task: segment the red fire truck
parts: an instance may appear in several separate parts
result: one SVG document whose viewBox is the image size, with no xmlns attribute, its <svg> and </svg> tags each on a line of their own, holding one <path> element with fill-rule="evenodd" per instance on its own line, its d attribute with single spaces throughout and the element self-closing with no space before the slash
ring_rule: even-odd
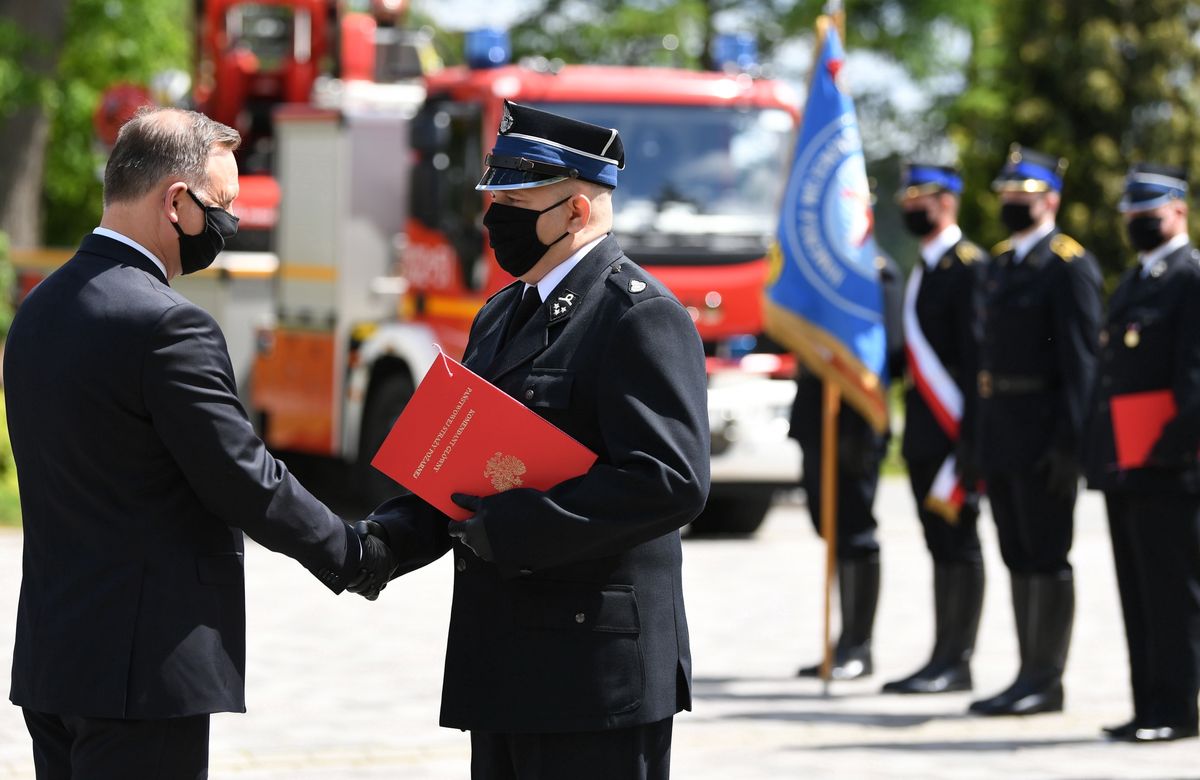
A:
<svg viewBox="0 0 1200 780">
<path fill-rule="evenodd" d="M 708 353 L 713 491 L 694 531 L 750 533 L 760 524 L 778 487 L 794 487 L 800 474 L 800 451 L 786 436 L 794 363 L 761 337 L 761 302 L 767 253 L 791 151 L 798 100 L 785 85 L 736 72 L 504 63 L 504 45 L 492 32 L 470 39 L 478 48 L 470 66 L 411 76 L 422 59 L 420 38 L 398 28 L 404 0 L 340 3 L 333 0 L 210 0 L 196 3 L 200 25 L 197 105 L 240 129 L 246 137 L 241 196 L 235 205 L 244 229 L 211 270 L 176 281 L 182 293 L 210 310 L 223 327 L 244 399 L 269 446 L 341 459 L 353 466 L 365 500 L 381 500 L 397 488 L 369 466 L 371 457 L 439 348 L 461 357 L 473 316 L 488 296 L 510 281 L 494 262 L 482 226 L 485 199 L 472 189 L 498 126 L 502 98 L 510 98 L 621 130 L 628 159 L 614 197 L 616 234 L 627 253 L 665 282 L 691 311 Z M 26 287 L 68 255 L 32 252 L 16 256 Z M 346 11 L 362 5 L 370 14 Z"/>
<path fill-rule="evenodd" d="M 385 498 L 396 487 L 369 467 L 370 458 L 435 356 L 436 347 L 460 357 L 473 316 L 489 295 L 512 280 L 496 266 L 481 225 L 486 199 L 472 189 L 499 122 L 502 98 L 531 104 L 621 130 L 628 160 L 614 196 L 616 234 L 628 254 L 665 282 L 691 312 L 709 355 L 713 483 L 711 502 L 694 529 L 746 533 L 760 525 L 776 489 L 797 484 L 800 454 L 786 434 L 794 364 L 761 337 L 761 304 L 767 265 L 764 255 L 773 230 L 795 129 L 797 99 L 785 85 L 740 74 L 648 68 L 501 65 L 488 61 L 489 67 L 457 67 L 426 76 L 420 100 L 410 104 L 393 86 L 374 85 L 337 106 L 289 108 L 275 114 L 278 173 L 284 192 L 278 234 L 279 273 L 273 326 L 260 329 L 251 400 L 269 445 L 344 458 L 355 463 L 370 498 Z M 395 253 L 379 253 L 395 226 Z"/>
</svg>

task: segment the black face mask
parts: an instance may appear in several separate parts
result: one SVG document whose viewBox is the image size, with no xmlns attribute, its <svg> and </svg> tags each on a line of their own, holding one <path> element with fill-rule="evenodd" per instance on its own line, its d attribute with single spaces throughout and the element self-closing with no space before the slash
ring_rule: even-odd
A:
<svg viewBox="0 0 1200 780">
<path fill-rule="evenodd" d="M 931 219 L 927 209 L 916 209 L 912 210 L 906 210 L 902 213 L 905 226 L 910 233 L 919 238 L 923 238 L 932 233 L 936 226 Z"/>
<path fill-rule="evenodd" d="M 1017 203 L 1003 203 L 1001 209 L 1001 222 L 1014 234 L 1025 230 L 1033 226 L 1034 222 L 1029 204 Z"/>
<path fill-rule="evenodd" d="M 191 190 L 187 190 L 188 195 L 205 213 L 205 226 L 201 233 L 193 235 L 185 234 L 177 223 L 172 223 L 179 237 L 181 270 L 182 274 L 188 274 L 200 271 L 210 266 L 218 254 L 225 248 L 225 243 L 237 233 L 239 218 L 218 206 L 205 206 Z"/>
<path fill-rule="evenodd" d="M 521 277 L 534 267 L 550 248 L 571 233 L 565 232 L 550 244 L 544 244 L 538 239 L 536 227 L 538 218 L 569 200 L 571 195 L 540 211 L 493 202 L 484 215 L 483 222 L 489 233 L 489 243 L 501 268 L 514 277 Z"/>
<path fill-rule="evenodd" d="M 1143 215 L 1132 218 L 1127 224 L 1126 229 L 1130 242 L 1137 251 L 1144 252 L 1154 249 L 1164 243 L 1165 238 L 1162 232 L 1162 217 Z"/>
</svg>

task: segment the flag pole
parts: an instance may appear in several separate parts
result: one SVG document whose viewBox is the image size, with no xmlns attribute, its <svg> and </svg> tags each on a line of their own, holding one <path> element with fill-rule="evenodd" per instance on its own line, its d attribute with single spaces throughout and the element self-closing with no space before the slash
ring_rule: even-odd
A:
<svg viewBox="0 0 1200 780">
<path fill-rule="evenodd" d="M 833 651 L 831 624 L 831 612 L 832 590 L 836 565 L 837 523 L 837 488 L 838 445 L 837 426 L 840 406 L 841 390 L 835 382 L 826 379 L 823 383 L 822 410 L 821 485 L 820 518 L 821 534 L 826 546 L 825 562 L 823 640 L 824 654 L 821 669 L 821 678 L 823 682 L 823 695 L 829 696 L 832 673 Z"/>
<path fill-rule="evenodd" d="M 827 0 L 824 11 L 825 15 L 830 17 L 844 46 L 846 41 L 845 32 L 845 14 L 843 0 Z"/>
</svg>

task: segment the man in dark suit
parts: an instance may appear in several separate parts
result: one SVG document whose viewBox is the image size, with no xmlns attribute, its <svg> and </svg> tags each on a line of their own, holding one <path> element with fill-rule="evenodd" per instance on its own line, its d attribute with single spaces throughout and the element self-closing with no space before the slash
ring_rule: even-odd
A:
<svg viewBox="0 0 1200 780">
<path fill-rule="evenodd" d="M 1139 252 L 1138 263 L 1124 275 L 1112 297 L 1106 321 L 1099 335 L 1100 356 L 1088 430 L 1086 471 L 1090 488 L 1104 490 L 1126 632 L 1134 713 L 1130 722 L 1104 729 L 1111 738 L 1137 742 L 1157 742 L 1197 736 L 1197 698 L 1200 691 L 1200 462 L 1196 461 L 1200 443 L 1200 253 L 1187 239 L 1187 173 L 1173 166 L 1139 164 L 1130 169 L 1121 205 L 1131 244 Z M 1123 426 L 1152 430 L 1153 443 L 1144 462 L 1117 457 L 1113 405 L 1139 399 L 1151 405 Z M 1156 418 L 1159 425 L 1169 417 L 1159 433 L 1148 418 Z"/>
<path fill-rule="evenodd" d="M 612 191 L 624 156 L 617 131 L 506 102 L 497 140 L 478 188 L 494 196 L 484 220 L 499 266 L 520 280 L 493 296 L 475 318 L 464 357 L 465 364 L 595 452 L 599 459 L 586 474 L 545 491 L 520 488 L 485 497 L 455 496 L 474 516 L 456 524 L 412 495 L 403 495 L 379 507 L 370 519 L 376 532 L 387 537 L 403 573 L 452 552 L 456 574 L 442 697 L 441 725 L 472 731 L 472 777 L 477 780 L 543 778 L 611 780 L 668 777 L 673 715 L 691 707 L 689 646 L 681 583 L 680 529 L 701 511 L 710 485 L 705 359 L 698 334 L 686 310 L 660 283 L 624 256 L 612 235 Z"/>
<path fill-rule="evenodd" d="M 902 447 L 928 550 L 933 558 L 935 637 L 930 660 L 910 676 L 884 684 L 883 692 L 918 694 L 968 690 L 973 686 L 970 665 L 982 608 L 984 577 L 981 549 L 976 525 L 979 501 L 974 457 L 968 435 L 974 419 L 974 391 L 976 352 L 974 303 L 988 255 L 964 236 L 956 221 L 963 180 L 954 167 L 914 163 L 907 167 L 899 198 L 907 228 L 919 239 L 920 256 L 910 276 L 905 300 L 904 323 L 908 362 Z"/>
<path fill-rule="evenodd" d="M 102 225 L 84 240 L 76 255 L 39 285 L 22 304 L 10 329 L 4 359 L 8 424 L 19 479 L 25 536 L 10 699 L 25 711 L 38 778 L 198 778 L 207 776 L 209 713 L 244 710 L 245 627 L 242 529 L 266 546 L 297 559 L 335 593 L 349 586 L 374 595 L 395 565 L 379 540 L 360 535 L 309 494 L 257 439 L 238 401 L 225 341 L 213 318 L 168 287 L 170 278 L 208 266 L 237 227 L 228 209 L 238 193 L 235 131 L 194 112 L 161 110 L 142 113 L 123 127 L 106 168 Z"/>
<path fill-rule="evenodd" d="M 830 675 L 835 680 L 857 679 L 873 673 L 872 641 L 880 587 L 880 548 L 876 533 L 878 524 L 873 509 L 880 471 L 891 435 L 877 433 L 868 421 L 851 406 L 842 403 L 837 418 L 836 574 L 841 631 L 835 644 Z M 823 407 L 824 386 L 820 376 L 801 368 L 791 412 L 789 435 L 799 442 L 805 462 L 801 478 L 811 521 L 818 535 L 822 533 L 820 516 Z M 902 374 L 904 347 L 901 315 L 903 290 L 900 270 L 891 257 L 881 252 L 876 259 L 883 295 L 884 324 L 887 346 L 887 374 L 894 379 Z M 803 666 L 796 672 L 799 677 L 818 677 L 821 673 L 822 663 Z"/>
<path fill-rule="evenodd" d="M 1062 675 L 1066 661 L 1074 613 L 1073 572 L 1068 558 L 1073 536 L 1073 515 L 1081 467 L 1081 437 L 1095 364 L 1096 335 L 1101 311 L 1101 276 L 1093 256 L 1055 226 L 1067 162 L 1015 145 L 993 187 L 1000 193 L 1001 217 L 1013 236 L 994 248 L 984 284 L 981 318 L 982 334 L 977 377 L 978 411 L 973 441 L 996 523 L 1002 557 L 1011 575 L 1011 589 L 1021 665 L 1015 681 L 1000 694 L 972 703 L 970 711 L 982 715 L 1022 715 L 1063 709 Z"/>
</svg>

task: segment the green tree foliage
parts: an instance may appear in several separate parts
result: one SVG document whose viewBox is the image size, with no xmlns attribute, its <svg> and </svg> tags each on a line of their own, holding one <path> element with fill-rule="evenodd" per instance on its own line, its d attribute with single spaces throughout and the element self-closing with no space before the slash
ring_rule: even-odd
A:
<svg viewBox="0 0 1200 780">
<path fill-rule="evenodd" d="M 0 19 L 0 121 L 5 120 L 19 108 L 46 101 L 49 96 L 49 85 L 45 80 L 37 78 L 24 64 L 39 46 L 39 42 L 24 33 L 17 24 L 7 19 Z"/>
<path fill-rule="evenodd" d="M 148 85 L 155 74 L 170 68 L 190 71 L 191 27 L 188 23 L 193 5 L 185 0 L 72 0 L 68 14 L 66 39 L 48 105 L 52 119 L 44 185 L 47 244 L 72 246 L 98 223 L 101 207 L 101 173 L 105 153 L 97 144 L 91 118 L 106 87 L 123 82 Z"/>
<path fill-rule="evenodd" d="M 714 34 L 726 32 L 752 32 L 764 57 L 770 57 L 780 45 L 795 37 L 811 36 L 816 18 L 826 6 L 825 0 L 594 0 L 586 3 L 575 0 L 543 0 L 512 31 L 515 52 L 519 55 L 539 55 L 574 62 L 705 67 Z M 991 16 L 993 4 L 985 0 L 847 0 L 844 11 L 851 21 L 847 35 L 851 46 L 870 49 L 900 61 L 918 79 L 942 72 L 946 65 L 943 39 L 952 28 L 968 29 L 982 24 Z M 678 48 L 664 48 L 664 38 L 672 34 L 678 42 Z"/>
<path fill-rule="evenodd" d="M 6 417 L 4 413 L 4 399 L 2 385 L 0 385 L 0 526 L 19 524 L 21 515 L 20 510 L 16 470 L 8 435 Z M 8 258 L 8 247 L 6 235 L 0 231 L 0 290 L 11 290 L 13 285 L 12 270 Z M 8 295 L 3 295 L 0 299 L 0 345 L 6 336 L 12 316 L 12 311 Z"/>
<path fill-rule="evenodd" d="M 6 423 L 4 421 L 5 408 L 3 392 L 0 390 L 0 526 L 9 525 L 19 525 L 21 518 L 17 474 Z"/>
<path fill-rule="evenodd" d="M 962 220 L 967 232 L 989 242 L 1005 237 L 997 218 L 999 202 L 987 186 L 1002 164 L 1012 141 L 1069 159 L 1059 224 L 1097 254 L 1110 279 L 1132 258 L 1116 208 L 1128 165 L 1138 160 L 1187 165 L 1199 173 L 1200 51 L 1195 42 L 1200 31 L 1200 6 L 1184 0 L 1114 0 L 1083 4 L 1066 0 L 1009 0 L 1001 13 L 975 30 L 975 48 L 968 70 L 968 86 L 951 113 L 950 133 L 961 149 L 967 187 Z"/>
</svg>

